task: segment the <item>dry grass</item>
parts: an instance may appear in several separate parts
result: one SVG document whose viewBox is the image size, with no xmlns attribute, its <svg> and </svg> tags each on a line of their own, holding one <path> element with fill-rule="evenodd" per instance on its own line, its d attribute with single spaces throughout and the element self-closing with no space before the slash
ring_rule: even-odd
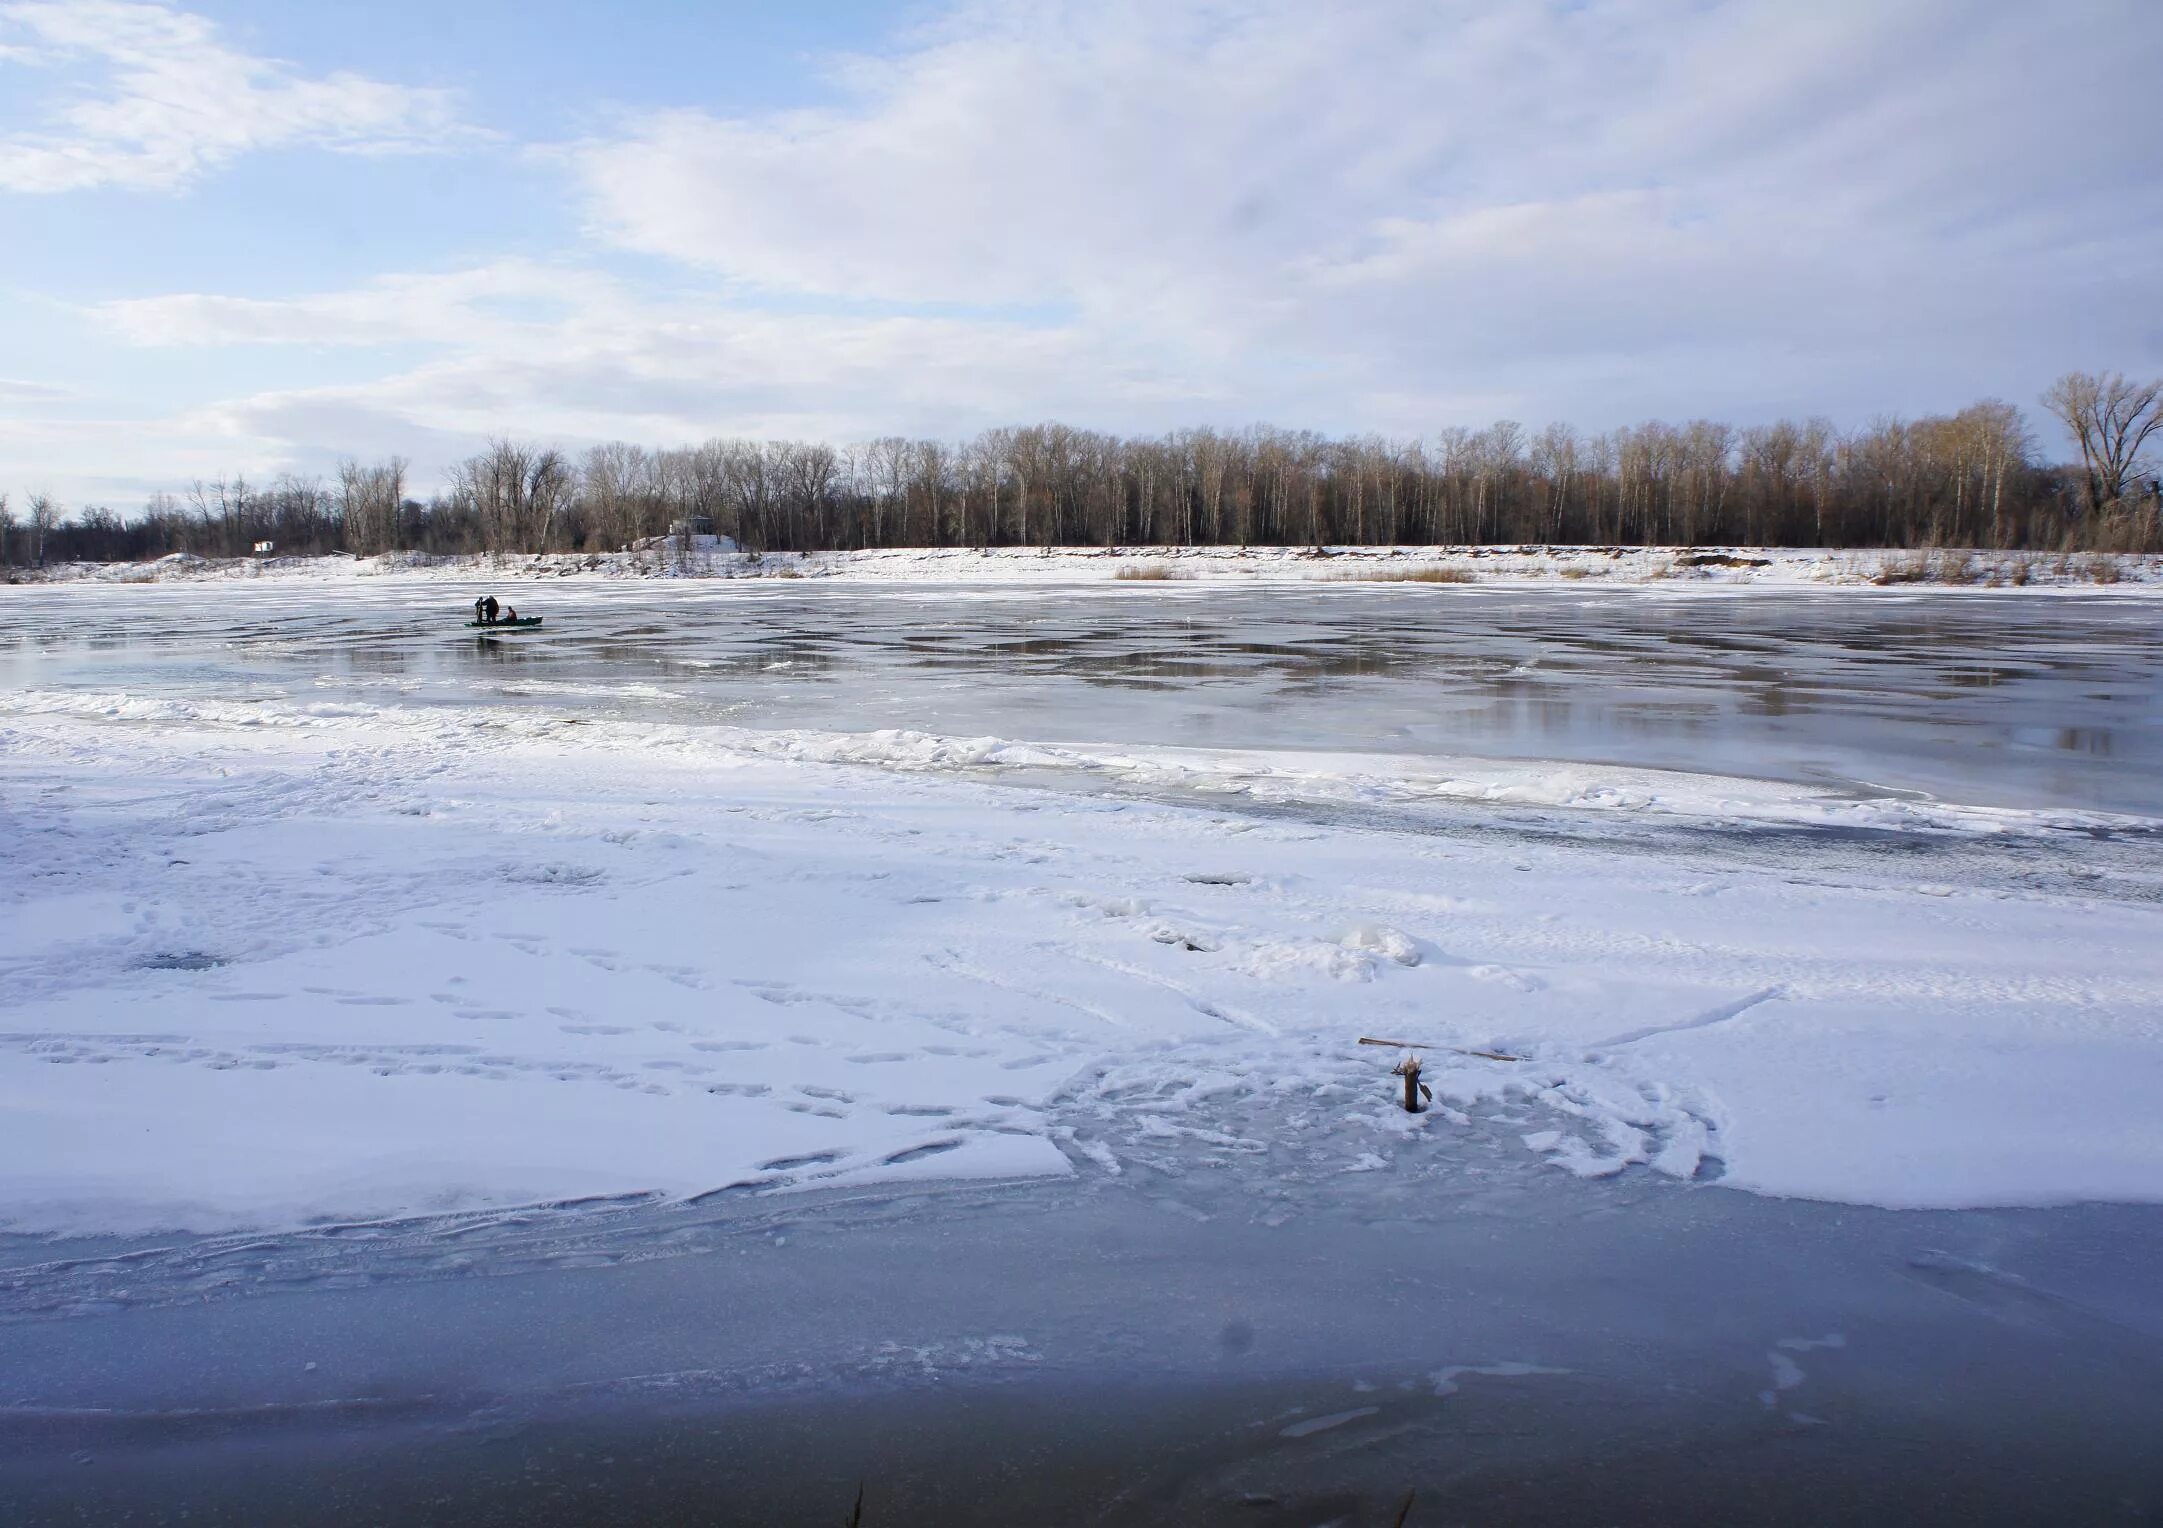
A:
<svg viewBox="0 0 2163 1528">
<path fill-rule="evenodd" d="M 1176 581 L 1191 578 L 1191 573 L 1159 563 L 1123 566 L 1116 570 L 1114 578 L 1121 581 Z"/>
<path fill-rule="evenodd" d="M 1941 551 L 1887 555 L 1866 579 L 1874 585 L 1932 584 L 1944 586 L 1979 585 L 2025 587 L 2046 570 L 2062 581 L 2084 580 L 2113 584 L 2122 578 L 2122 567 L 2116 558 L 2096 554 L 2079 558 L 2062 554 L 2051 563 L 2033 556 L 2017 554 L 1996 557 L 1961 552 Z"/>
<path fill-rule="evenodd" d="M 2053 557 L 2016 553 L 1996 556 L 1947 551 L 1887 554 L 1876 568 L 1862 575 L 1866 581 L 1879 586 L 1917 584 L 1951 586 L 1976 585 L 2023 587 L 2046 575 L 2060 583 L 2086 582 L 2101 585 L 2115 585 L 2125 580 L 2127 569 L 2122 558 L 2106 553 L 2060 553 Z"/>
<path fill-rule="evenodd" d="M 1369 582 L 1445 584 L 1463 585 L 1477 582 L 1476 575 L 1469 570 L 1452 567 L 1427 566 L 1423 567 L 1395 569 L 1391 568 L 1351 569 L 1331 575 L 1337 580 Z"/>
<path fill-rule="evenodd" d="M 1591 577 L 1591 570 L 1578 566 L 1570 566 L 1561 570 L 1559 575 L 1562 579 L 1574 581 Z"/>
<path fill-rule="evenodd" d="M 1869 578 L 1870 583 L 1881 587 L 1895 585 L 1932 582 L 1931 560 L 1918 552 L 1895 557 L 1887 556 Z"/>
</svg>

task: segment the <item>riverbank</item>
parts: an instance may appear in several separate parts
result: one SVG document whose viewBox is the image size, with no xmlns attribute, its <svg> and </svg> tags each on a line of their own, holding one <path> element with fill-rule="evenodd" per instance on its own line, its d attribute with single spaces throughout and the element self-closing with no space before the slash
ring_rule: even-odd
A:
<svg viewBox="0 0 2163 1528">
<path fill-rule="evenodd" d="M 179 552 L 147 563 L 62 565 L 4 571 L 10 582 L 162 582 L 256 578 L 313 580 L 405 574 L 454 581 L 586 578 L 829 578 L 864 581 L 1055 582 L 1362 582 L 1448 585 L 1465 583 L 1855 588 L 1859 587 L 2163 589 L 2163 556 L 2151 554 L 2057 553 L 1948 549 L 1918 551 L 1716 547 L 1263 547 L 907 549 L 757 554 L 708 550 L 599 553 L 345 556 L 212 559 Z"/>
</svg>

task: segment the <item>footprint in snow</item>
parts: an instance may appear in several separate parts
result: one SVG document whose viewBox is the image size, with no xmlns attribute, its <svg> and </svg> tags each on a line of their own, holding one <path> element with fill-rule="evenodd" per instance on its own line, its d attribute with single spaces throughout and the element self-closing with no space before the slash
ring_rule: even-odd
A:
<svg viewBox="0 0 2163 1528">
<path fill-rule="evenodd" d="M 882 1159 L 883 1165 L 900 1165 L 949 1152 L 958 1149 L 963 1143 L 957 1138 L 926 1143 L 891 1153 Z"/>
<path fill-rule="evenodd" d="M 1463 967 L 1463 974 L 1473 979 L 1509 987 L 1528 994 L 1543 990 L 1547 984 L 1541 978 L 1509 968 L 1490 964 L 1482 964 Z"/>
<path fill-rule="evenodd" d="M 1149 936 L 1154 942 L 1182 949 L 1189 952 L 1214 953 L 1220 949 L 1220 943 L 1210 935 L 1164 926 L 1158 926 L 1150 931 Z"/>
<path fill-rule="evenodd" d="M 830 1164 L 839 1160 L 842 1154 L 837 1151 L 821 1151 L 799 1155 L 775 1158 L 759 1164 L 761 1171 L 789 1171 L 805 1167 Z"/>
</svg>

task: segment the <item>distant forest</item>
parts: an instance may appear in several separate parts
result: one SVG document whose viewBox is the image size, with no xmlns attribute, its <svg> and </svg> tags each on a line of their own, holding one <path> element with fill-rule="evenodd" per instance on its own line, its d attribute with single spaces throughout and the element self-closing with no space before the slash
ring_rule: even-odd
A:
<svg viewBox="0 0 2163 1528">
<path fill-rule="evenodd" d="M 1647 424 L 1589 436 L 1559 424 L 1533 433 L 1511 421 L 1414 440 L 1343 438 L 1263 427 L 1130 439 L 1053 424 L 990 430 L 963 444 L 889 438 L 858 446 L 725 439 L 671 450 L 608 443 L 579 454 L 503 439 L 454 468 L 446 490 L 424 501 L 410 496 L 405 461 L 345 462 L 335 477 L 198 483 L 183 497 L 159 493 L 132 516 L 94 505 L 71 514 L 41 495 L 19 511 L 0 496 L 0 561 L 133 560 L 179 551 L 232 558 L 270 541 L 279 553 L 613 551 L 697 521 L 755 551 L 947 546 L 1430 544 L 1765 545 L 2163 551 L 2158 482 L 2145 450 L 2163 422 L 2163 386 L 2075 373 L 2057 382 L 2042 401 L 2080 447 L 2075 463 L 2044 462 L 2020 409 L 1991 400 L 1952 414 L 1842 432 L 1823 420 L 1739 428 L 1707 421 Z"/>
</svg>

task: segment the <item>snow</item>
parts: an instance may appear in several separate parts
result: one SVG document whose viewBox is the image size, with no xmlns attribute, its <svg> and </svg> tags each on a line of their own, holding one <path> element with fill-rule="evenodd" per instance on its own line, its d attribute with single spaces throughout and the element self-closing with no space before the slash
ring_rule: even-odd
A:
<svg viewBox="0 0 2163 1528">
<path fill-rule="evenodd" d="M 2163 824 L 2123 814 L 1989 807 L 1649 769 L 1366 753 L 1051 743 L 917 731 L 667 724 L 575 709 L 570 694 L 432 705 L 281 694 L 223 698 L 144 678 L 115 689 L 21 686 L 0 700 L 0 1226 L 39 1233 L 272 1227 L 616 1195 L 692 1196 L 928 1177 L 1019 1178 L 1158 1170 L 1184 1152 L 1261 1165 L 1291 1139 L 1326 1173 L 1451 1170 L 1435 1143 L 1493 1116 L 1554 1170 L 1898 1207 L 2163 1200 L 2163 948 L 2154 899 L 2047 885 L 1926 854 L 1855 860 L 1704 852 L 1686 839 L 1751 824 L 1889 830 L 1918 845 L 2048 846 L 2072 834 L 2140 841 Z M 1415 1118 L 1396 1108 L 1395 1050 L 1356 1045 L 1363 1034 L 1422 1045 L 1437 1108 Z M 218 585 L 168 592 L 216 618 Z M 1377 805 L 1431 825 L 1423 832 L 1363 819 Z"/>
<path fill-rule="evenodd" d="M 1611 765 L 1589 766 L 1421 755 L 1332 754 L 1284 749 L 1267 751 L 1154 747 L 1097 748 L 1020 743 L 993 737 L 951 738 L 891 729 L 862 734 L 813 734 L 784 729 L 744 739 L 745 749 L 808 761 L 874 764 L 900 770 L 1001 767 L 1098 776 L 1142 789 L 1176 789 L 1278 804 L 1405 805 L 1435 800 L 1637 813 L 1649 812 L 1725 820 L 1892 829 L 1907 827 L 1986 833 L 2139 829 L 2155 820 L 2134 814 L 2026 808 L 2010 809 L 1888 796 L 1857 797 L 1846 789 Z M 1942 888 L 1917 888 L 1927 894 L 1947 894 Z"/>
<path fill-rule="evenodd" d="M 624 552 L 573 554 L 382 555 L 208 559 L 178 552 L 148 563 L 58 564 L 29 575 L 54 581 L 143 582 L 247 579 L 320 580 L 395 574 L 457 580 L 521 578 L 833 578 L 861 582 L 1043 583 L 1137 579 L 1145 588 L 1157 582 L 1243 583 L 1408 581 L 1435 573 L 1472 582 L 1569 583 L 1581 589 L 1618 586 L 1826 588 L 1862 586 L 2119 590 L 2130 593 L 2163 583 L 2163 555 L 1945 550 L 1693 547 L 1448 546 L 1005 548 L 911 548 L 764 554 L 738 551 L 727 538 L 702 538 L 688 556 L 657 540 Z"/>
</svg>

